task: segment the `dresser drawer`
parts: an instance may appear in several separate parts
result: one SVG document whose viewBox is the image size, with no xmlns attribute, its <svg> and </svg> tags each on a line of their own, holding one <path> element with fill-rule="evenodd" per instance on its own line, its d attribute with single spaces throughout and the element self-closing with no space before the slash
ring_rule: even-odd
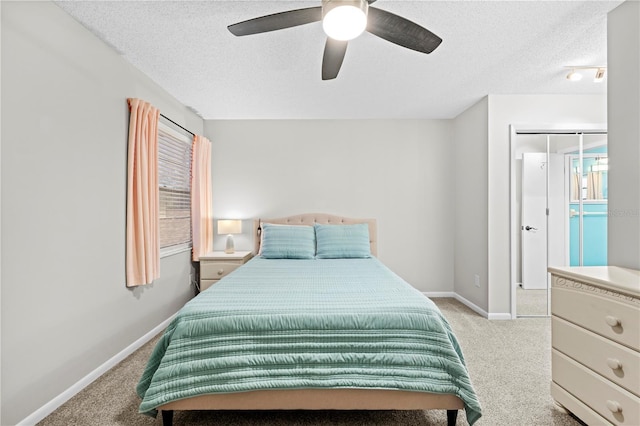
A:
<svg viewBox="0 0 640 426">
<path fill-rule="evenodd" d="M 604 338 L 598 335 L 559 318 L 552 317 L 552 347 L 623 387 L 637 396 L 640 396 L 640 353 Z"/>
<path fill-rule="evenodd" d="M 553 381 L 612 423 L 618 425 L 636 426 L 640 424 L 640 398 L 607 380 L 554 349 L 552 353 L 552 373 Z"/>
<path fill-rule="evenodd" d="M 552 314 L 595 332 L 609 339 L 613 340 L 636 350 L 640 347 L 640 310 L 636 307 L 594 294 L 561 288 L 552 288 L 551 304 Z"/>
<path fill-rule="evenodd" d="M 200 275 L 201 280 L 216 280 L 220 279 L 224 277 L 242 265 L 240 263 L 222 262 L 201 262 L 201 266 Z"/>
<path fill-rule="evenodd" d="M 580 424 L 593 425 L 611 425 L 611 423 L 605 419 L 581 401 L 554 382 L 551 382 L 551 394 L 556 403 L 560 405 L 564 409 L 569 411 L 583 422 L 585 422 Z"/>
</svg>

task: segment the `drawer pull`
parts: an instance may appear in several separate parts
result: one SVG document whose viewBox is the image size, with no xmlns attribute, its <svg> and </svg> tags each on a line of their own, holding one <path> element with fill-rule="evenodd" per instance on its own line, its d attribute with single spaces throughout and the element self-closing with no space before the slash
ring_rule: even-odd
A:
<svg viewBox="0 0 640 426">
<path fill-rule="evenodd" d="M 613 316 L 609 315 L 605 317 L 605 320 L 608 325 L 612 327 L 615 327 L 620 325 L 620 320 Z"/>
<path fill-rule="evenodd" d="M 224 274 L 224 269 L 219 269 L 217 272 L 218 275 L 220 276 Z"/>
<path fill-rule="evenodd" d="M 606 403 L 607 408 L 613 413 L 615 413 L 622 412 L 622 408 L 619 402 L 611 400 L 607 400 Z"/>
<path fill-rule="evenodd" d="M 618 359 L 612 358 L 608 358 L 606 362 L 608 367 L 612 369 L 613 370 L 621 369 L 622 368 L 622 364 L 621 363 Z"/>
</svg>

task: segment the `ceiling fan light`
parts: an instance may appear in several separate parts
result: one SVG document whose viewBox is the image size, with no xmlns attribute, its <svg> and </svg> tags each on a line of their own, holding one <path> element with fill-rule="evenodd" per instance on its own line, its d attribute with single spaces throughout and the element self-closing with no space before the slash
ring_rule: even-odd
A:
<svg viewBox="0 0 640 426">
<path fill-rule="evenodd" d="M 359 36 L 365 30 L 367 23 L 368 2 L 366 0 L 348 1 L 334 0 L 325 0 L 323 3 L 323 29 L 328 36 L 336 40 L 346 41 L 351 40 Z"/>
</svg>

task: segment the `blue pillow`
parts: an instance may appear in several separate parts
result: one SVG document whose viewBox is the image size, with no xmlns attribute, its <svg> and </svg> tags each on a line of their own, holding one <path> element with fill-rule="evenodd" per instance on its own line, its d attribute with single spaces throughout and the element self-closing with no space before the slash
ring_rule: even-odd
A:
<svg viewBox="0 0 640 426">
<path fill-rule="evenodd" d="M 316 257 L 323 259 L 350 258 L 371 258 L 369 231 L 367 223 L 362 224 L 346 225 L 315 225 L 317 248 Z"/>
<path fill-rule="evenodd" d="M 315 232 L 313 227 L 300 225 L 279 225 L 264 223 L 262 224 L 261 245 L 261 257 L 269 259 L 313 259 L 315 256 Z"/>
</svg>

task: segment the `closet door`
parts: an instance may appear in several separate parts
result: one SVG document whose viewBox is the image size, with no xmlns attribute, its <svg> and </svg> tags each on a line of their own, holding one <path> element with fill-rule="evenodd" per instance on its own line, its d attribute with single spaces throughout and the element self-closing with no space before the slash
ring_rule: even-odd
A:
<svg viewBox="0 0 640 426">
<path fill-rule="evenodd" d="M 526 290 L 547 288 L 547 218 L 546 214 L 547 204 L 547 153 L 523 153 L 522 180 L 522 225 L 521 229 L 522 235 L 522 287 Z"/>
</svg>

